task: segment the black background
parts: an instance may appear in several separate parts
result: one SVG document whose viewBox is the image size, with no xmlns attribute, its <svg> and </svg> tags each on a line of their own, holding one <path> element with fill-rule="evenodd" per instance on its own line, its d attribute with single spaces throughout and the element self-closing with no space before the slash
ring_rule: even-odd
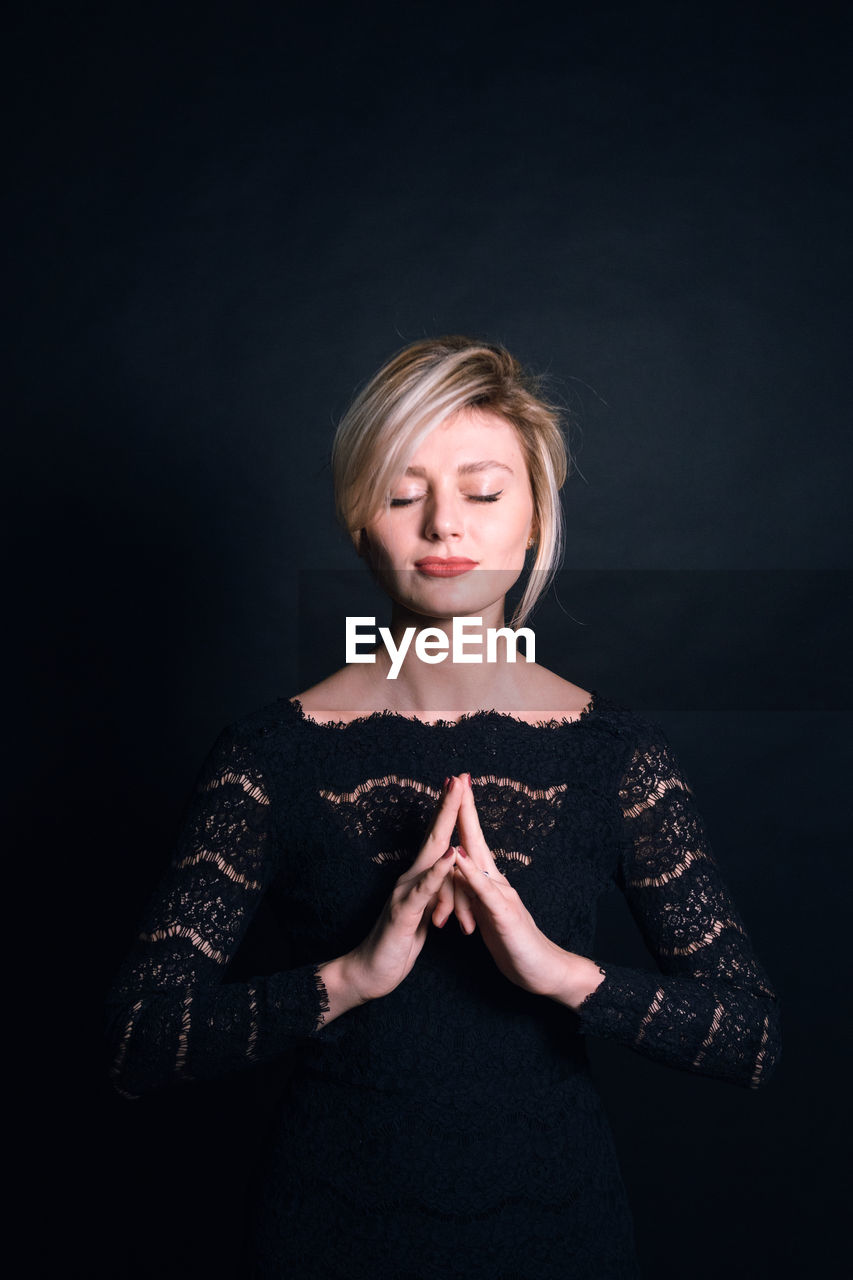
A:
<svg viewBox="0 0 853 1280">
<path fill-rule="evenodd" d="M 30 1134 L 33 1197 L 45 1224 L 29 1242 L 38 1264 L 57 1253 L 72 1273 L 118 1276 L 234 1276 L 247 1177 L 278 1086 L 273 1071 L 128 1104 L 110 1094 L 97 1048 L 98 1004 L 161 870 L 201 757 L 223 724 L 342 665 L 342 639 L 328 629 L 314 646 L 299 591 L 312 575 L 328 616 L 343 613 L 333 583 L 358 565 L 333 517 L 328 455 L 335 422 L 357 386 L 393 351 L 418 337 L 456 331 L 505 342 L 569 409 L 578 469 L 565 489 L 568 572 L 536 618 L 539 659 L 582 686 L 611 692 L 661 719 L 699 795 L 722 866 L 783 1003 L 783 1062 L 759 1093 L 665 1069 L 610 1043 L 589 1043 L 616 1135 L 648 1278 L 832 1275 L 843 1271 L 839 1180 L 847 1010 L 846 644 L 849 615 L 849 20 L 842 5 L 597 5 L 593 6 L 263 5 L 30 7 L 8 23 L 5 60 L 14 104 L 6 158 L 11 190 L 8 474 L 13 580 L 21 590 L 22 657 L 10 668 L 10 704 L 24 691 L 22 737 L 38 767 L 16 792 L 22 846 L 34 845 L 32 903 L 56 887 L 57 933 L 34 911 L 32 956 L 46 954 L 50 981 L 37 987 L 45 1047 L 32 1066 L 46 1081 Z M 604 901 L 598 955 L 645 966 L 650 962 L 618 895 Z M 102 1093 L 91 1119 L 77 1098 Z"/>
</svg>

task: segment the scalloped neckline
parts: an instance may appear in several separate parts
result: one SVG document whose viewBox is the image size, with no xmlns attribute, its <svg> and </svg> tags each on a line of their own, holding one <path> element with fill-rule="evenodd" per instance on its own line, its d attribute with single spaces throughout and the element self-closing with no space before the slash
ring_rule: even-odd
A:
<svg viewBox="0 0 853 1280">
<path fill-rule="evenodd" d="M 578 716 L 571 719 L 563 718 L 532 722 L 520 719 L 510 713 L 504 713 L 493 710 L 481 710 L 463 714 L 458 721 L 441 720 L 429 721 L 389 710 L 376 711 L 350 720 L 319 721 L 308 715 L 298 697 L 282 699 L 292 710 L 301 722 L 325 729 L 344 729 L 357 725 L 367 725 L 377 722 L 401 721 L 418 725 L 425 729 L 455 729 L 475 721 L 509 721 L 524 728 L 533 730 L 562 728 L 585 721 L 598 710 L 601 698 L 597 690 L 591 689 L 589 700 Z"/>
</svg>

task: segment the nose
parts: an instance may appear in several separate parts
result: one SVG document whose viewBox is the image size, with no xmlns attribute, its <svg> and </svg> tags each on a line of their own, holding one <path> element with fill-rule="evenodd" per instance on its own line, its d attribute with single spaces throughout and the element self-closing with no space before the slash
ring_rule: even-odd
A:
<svg viewBox="0 0 853 1280">
<path fill-rule="evenodd" d="M 425 523 L 424 536 L 431 541 L 441 541 L 461 537 L 464 532 L 464 520 L 460 501 L 452 495 L 434 494 L 424 505 L 424 515 Z"/>
</svg>

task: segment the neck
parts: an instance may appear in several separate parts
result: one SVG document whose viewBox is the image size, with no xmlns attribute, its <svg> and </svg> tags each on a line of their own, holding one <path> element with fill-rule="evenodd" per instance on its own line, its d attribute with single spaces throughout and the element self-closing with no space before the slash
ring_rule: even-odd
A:
<svg viewBox="0 0 853 1280">
<path fill-rule="evenodd" d="M 404 657 L 393 658 L 387 643 L 379 643 L 370 677 L 382 686 L 381 700 L 388 709 L 406 715 L 425 713 L 453 717 L 473 711 L 500 708 L 511 710 L 525 709 L 529 700 L 530 679 L 536 664 L 527 660 L 519 647 L 514 662 L 508 660 L 513 647 L 501 636 L 495 642 L 495 661 L 486 661 L 488 634 L 505 626 L 503 600 L 482 609 L 477 625 L 462 615 L 457 620 L 457 631 L 464 622 L 464 650 L 460 649 L 458 662 L 454 660 L 454 618 L 425 617 L 411 612 L 394 602 L 389 627 L 391 645 L 398 655 L 405 649 Z M 416 650 L 417 639 L 427 631 L 424 641 L 444 639 L 427 650 L 435 654 L 446 650 L 441 662 L 424 662 Z M 482 661 L 462 661 L 462 655 L 481 657 Z"/>
</svg>

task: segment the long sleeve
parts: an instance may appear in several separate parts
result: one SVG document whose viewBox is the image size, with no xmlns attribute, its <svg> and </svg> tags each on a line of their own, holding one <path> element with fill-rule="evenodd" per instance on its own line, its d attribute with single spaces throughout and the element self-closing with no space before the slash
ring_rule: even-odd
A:
<svg viewBox="0 0 853 1280">
<path fill-rule="evenodd" d="M 662 729 L 652 724 L 637 744 L 618 791 L 623 817 L 623 839 L 616 881 L 660 972 L 604 963 L 598 966 L 606 977 L 578 1008 L 581 1032 L 614 1039 L 647 1056 L 677 1068 L 755 1088 L 768 1079 L 781 1055 L 780 1004 L 756 955 L 712 851 L 694 795 Z"/>
<path fill-rule="evenodd" d="M 169 867 L 144 911 L 137 939 L 112 982 L 106 1001 L 106 1031 L 113 1084 L 123 1096 L 133 1097 L 181 1080 L 215 1078 L 276 1056 L 308 1038 L 337 1039 L 343 1030 L 340 1017 L 324 1027 L 323 1016 L 330 1006 L 317 962 L 244 982 L 224 982 L 226 971 L 277 868 L 278 846 L 271 795 L 258 737 L 229 726 L 222 731 L 203 763 L 184 813 Z"/>
</svg>

